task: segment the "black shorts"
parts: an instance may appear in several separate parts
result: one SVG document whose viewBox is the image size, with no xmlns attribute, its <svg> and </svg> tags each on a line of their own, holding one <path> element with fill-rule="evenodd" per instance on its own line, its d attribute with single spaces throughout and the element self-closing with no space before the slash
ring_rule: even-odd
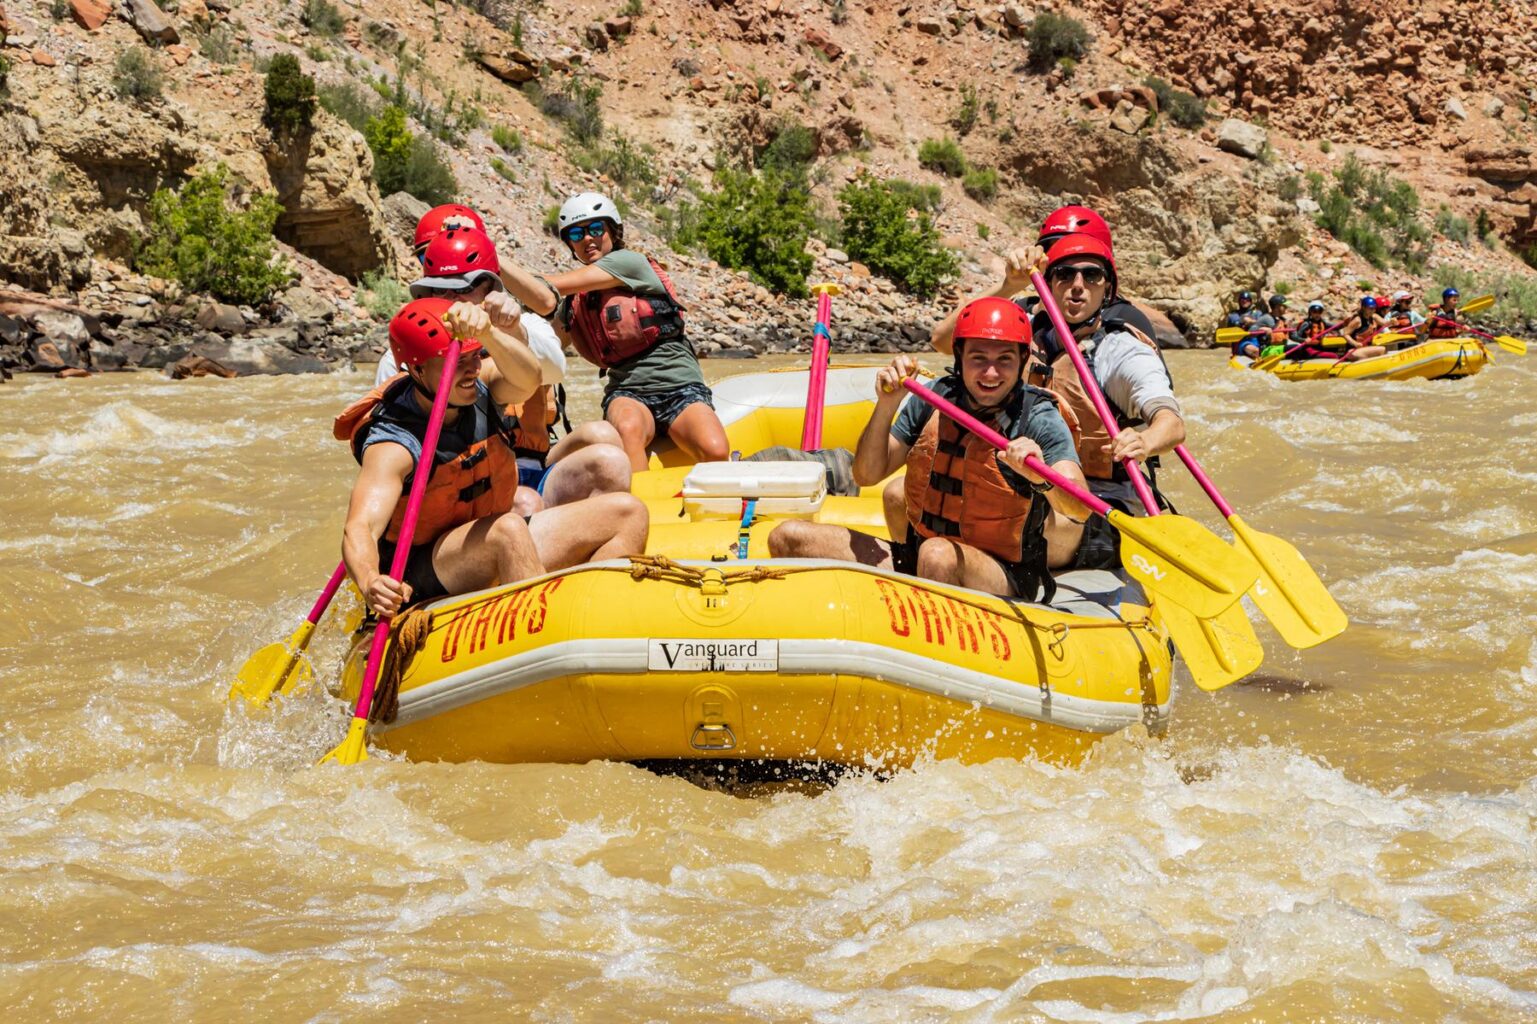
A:
<svg viewBox="0 0 1537 1024">
<path fill-rule="evenodd" d="M 688 406 L 701 402 L 713 410 L 713 396 L 709 387 L 701 383 L 688 383 L 665 393 L 655 394 L 641 394 L 622 388 L 615 388 L 604 395 L 602 408 L 605 415 L 611 402 L 616 398 L 627 398 L 643 404 L 651 413 L 654 419 L 657 437 L 666 435 L 672 425 Z"/>
<path fill-rule="evenodd" d="M 412 547 L 406 563 L 403 581 L 412 587 L 411 604 L 445 596 L 448 592 L 433 569 L 432 554 L 435 541 Z M 380 540 L 379 553 L 381 571 L 388 573 L 395 553 L 395 544 L 386 540 Z"/>
</svg>

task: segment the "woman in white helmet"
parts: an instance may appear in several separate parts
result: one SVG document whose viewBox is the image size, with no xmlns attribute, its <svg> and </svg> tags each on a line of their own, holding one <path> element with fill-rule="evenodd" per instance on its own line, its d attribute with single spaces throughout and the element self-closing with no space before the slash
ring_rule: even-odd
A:
<svg viewBox="0 0 1537 1024">
<path fill-rule="evenodd" d="M 515 264 L 503 270 L 507 286 L 527 308 L 553 321 L 558 333 L 606 377 L 603 405 L 605 419 L 617 429 L 635 471 L 647 468 L 649 444 L 663 432 L 696 461 L 720 461 L 728 458 L 728 442 L 684 328 L 683 309 L 661 265 L 644 254 L 625 248 L 622 216 L 610 198 L 590 191 L 570 198 L 559 210 L 558 233 L 582 267 L 544 279 Z"/>
</svg>

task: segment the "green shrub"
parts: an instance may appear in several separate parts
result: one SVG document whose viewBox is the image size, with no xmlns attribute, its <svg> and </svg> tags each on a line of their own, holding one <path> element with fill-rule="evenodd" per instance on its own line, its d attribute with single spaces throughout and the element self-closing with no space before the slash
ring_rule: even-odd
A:
<svg viewBox="0 0 1537 1024">
<path fill-rule="evenodd" d="M 908 218 L 909 202 L 888 185 L 863 172 L 855 181 L 845 186 L 839 193 L 845 247 L 851 257 L 860 261 L 908 291 L 924 297 L 932 296 L 942 283 L 958 271 L 958 258 L 939 244 L 939 236 L 928 213 L 919 213 L 913 220 Z"/>
<path fill-rule="evenodd" d="M 814 259 L 804 250 L 813 226 L 811 198 L 804 182 L 791 176 L 724 169 L 715 174 L 716 191 L 703 197 L 698 212 L 697 240 L 717 263 L 735 269 L 745 269 L 754 281 L 776 292 L 802 298 L 807 294 L 806 279 L 812 268 Z"/>
<path fill-rule="evenodd" d="M 52 20 L 56 22 L 61 22 L 70 16 L 71 5 L 67 0 L 51 0 L 49 8 L 49 14 Z"/>
<path fill-rule="evenodd" d="M 516 153 L 522 151 L 523 143 L 520 133 L 503 125 L 495 125 L 492 130 L 491 134 L 494 143 L 506 153 Z"/>
<path fill-rule="evenodd" d="M 542 220 L 542 228 L 546 233 L 556 236 L 559 222 L 559 213 L 560 207 L 557 205 L 553 205 L 546 208 Z"/>
<path fill-rule="evenodd" d="M 1332 142 L 1328 139 L 1321 139 L 1318 145 L 1320 152 L 1326 155 L 1332 152 Z"/>
<path fill-rule="evenodd" d="M 609 145 L 599 147 L 591 152 L 591 170 L 608 177 L 621 187 L 655 184 L 659 177 L 654 162 L 654 149 L 648 145 L 638 145 L 617 130 L 612 135 Z"/>
<path fill-rule="evenodd" d="M 698 246 L 701 217 L 699 204 L 686 200 L 679 200 L 659 207 L 653 212 L 657 219 L 657 232 L 676 253 L 684 254 Z"/>
<path fill-rule="evenodd" d="M 942 173 L 950 177 L 960 177 L 966 172 L 966 163 L 964 155 L 955 141 L 951 139 L 937 140 L 931 139 L 923 142 L 919 149 L 919 162 L 922 167 Z"/>
<path fill-rule="evenodd" d="M 410 299 L 407 286 L 393 277 L 378 271 L 369 271 L 362 274 L 354 300 L 366 309 L 374 319 L 388 321 Z"/>
<path fill-rule="evenodd" d="M 640 17 L 644 12 L 644 5 L 643 0 L 627 0 L 620 12 L 621 16 L 634 17 Z"/>
<path fill-rule="evenodd" d="M 568 134 L 579 143 L 590 143 L 599 139 L 603 132 L 603 117 L 598 101 L 601 95 L 601 85 L 595 83 L 587 84 L 573 78 L 559 91 L 553 93 L 535 90 L 537 104 L 543 113 L 562 122 Z"/>
<path fill-rule="evenodd" d="M 345 26 L 345 20 L 339 9 L 328 0 L 306 0 L 301 15 L 301 23 L 315 35 L 325 38 L 332 38 L 341 33 Z"/>
<path fill-rule="evenodd" d="M 998 178 L 997 171 L 992 168 L 976 168 L 966 171 L 963 180 L 963 190 L 974 199 L 984 202 L 991 200 L 996 196 L 998 189 Z"/>
<path fill-rule="evenodd" d="M 1472 234 L 1472 224 L 1468 224 L 1468 218 L 1457 215 L 1442 206 L 1436 213 L 1436 232 L 1446 238 L 1451 238 L 1452 241 L 1467 241 Z"/>
<path fill-rule="evenodd" d="M 317 103 L 314 79 L 302 73 L 297 58 L 287 52 L 274 57 L 266 73 L 264 82 L 265 104 L 263 120 L 275 133 L 302 134 L 310 131 Z"/>
<path fill-rule="evenodd" d="M 922 212 L 937 212 L 942 202 L 942 189 L 939 185 L 925 184 L 921 185 L 902 179 L 889 179 L 884 183 L 895 195 L 904 201 L 909 208 Z"/>
<path fill-rule="evenodd" d="M 1415 190 L 1408 182 L 1390 177 L 1384 170 L 1367 168 L 1351 153 L 1333 173 L 1333 184 L 1315 171 L 1307 175 L 1308 190 L 1320 207 L 1316 222 L 1378 268 L 1386 267 L 1390 259 L 1414 273 L 1422 272 L 1428 262 L 1431 246 L 1431 233 L 1419 219 L 1420 200 Z"/>
<path fill-rule="evenodd" d="M 331 57 L 330 51 L 318 44 L 311 43 L 305 47 L 306 54 L 310 59 L 316 63 L 324 63 L 329 61 Z"/>
<path fill-rule="evenodd" d="M 1204 124 L 1206 119 L 1206 102 L 1190 93 L 1178 89 L 1168 82 L 1155 76 L 1150 76 L 1144 79 L 1144 84 L 1153 90 L 1158 100 L 1160 112 L 1167 115 L 1176 125 L 1188 128 L 1196 128 Z"/>
<path fill-rule="evenodd" d="M 368 120 L 363 133 L 374 155 L 374 177 L 383 195 L 404 191 L 432 205 L 438 205 L 451 201 L 459 188 L 451 170 L 438 154 L 430 137 L 417 136 L 407 128 L 404 109 L 391 104 L 378 117 Z"/>
<path fill-rule="evenodd" d="M 988 224 L 977 222 L 976 227 L 978 238 L 986 241 L 990 236 L 990 228 Z"/>
<path fill-rule="evenodd" d="M 818 145 L 816 134 L 812 129 L 790 115 L 784 115 L 777 124 L 772 140 L 755 155 L 756 164 L 761 169 L 769 172 L 804 177 L 816 158 Z"/>
<path fill-rule="evenodd" d="M 11 61 L 2 53 L 0 53 L 0 98 L 6 98 L 8 95 L 8 76 L 12 66 Z"/>
<path fill-rule="evenodd" d="M 114 65 L 112 84 L 114 93 L 121 99 L 143 100 L 160 98 L 162 94 L 162 76 L 152 55 L 143 46 L 133 46 L 119 55 Z"/>
<path fill-rule="evenodd" d="M 1476 215 L 1475 230 L 1478 237 L 1486 246 L 1490 244 L 1494 232 L 1493 225 L 1486 210 L 1481 207 Z"/>
<path fill-rule="evenodd" d="M 225 301 L 247 304 L 260 304 L 291 278 L 290 268 L 274 257 L 272 230 L 283 209 L 272 194 L 257 194 L 243 211 L 233 208 L 228 169 L 223 164 L 188 181 L 179 190 L 160 189 L 151 197 L 148 229 L 135 256 L 135 268 L 143 273 L 179 281 L 188 291 L 209 293 Z"/>
<path fill-rule="evenodd" d="M 1029 64 L 1036 71 L 1045 72 L 1065 57 L 1075 62 L 1086 54 L 1089 41 L 1088 31 L 1082 23 L 1068 16 L 1050 12 L 1037 15 L 1031 22 L 1026 33 L 1030 53 Z"/>
<path fill-rule="evenodd" d="M 1297 175 L 1289 175 L 1282 178 L 1276 185 L 1276 195 L 1285 202 L 1293 202 L 1301 196 L 1302 190 L 1302 181 Z"/>
<path fill-rule="evenodd" d="M 492 169 L 498 176 L 509 182 L 515 183 L 517 178 L 513 170 L 499 157 L 492 157 L 489 162 Z"/>
<path fill-rule="evenodd" d="M 225 23 L 219 23 L 212 26 L 208 31 L 198 34 L 197 38 L 200 54 L 211 62 L 221 65 L 235 64 L 240 52 L 234 31 Z"/>
<path fill-rule="evenodd" d="M 377 116 L 381 108 L 381 104 L 376 94 L 370 89 L 363 89 L 350 81 L 334 85 L 328 84 L 318 87 L 318 99 L 320 106 L 347 123 L 357 131 L 362 132 L 369 120 Z"/>
<path fill-rule="evenodd" d="M 949 122 L 962 137 L 968 134 L 976 124 L 980 107 L 980 103 L 974 86 L 970 82 L 961 84 L 961 102 L 956 112 L 952 117 Z"/>
</svg>

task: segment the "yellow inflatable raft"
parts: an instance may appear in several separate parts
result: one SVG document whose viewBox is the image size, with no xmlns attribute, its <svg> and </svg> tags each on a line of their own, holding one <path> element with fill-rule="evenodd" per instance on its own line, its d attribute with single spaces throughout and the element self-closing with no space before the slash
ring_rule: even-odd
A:
<svg viewBox="0 0 1537 1024">
<path fill-rule="evenodd" d="M 820 463 L 741 462 L 659 468 L 637 476 L 635 488 L 654 512 L 650 551 L 642 558 L 581 566 L 513 585 L 433 602 L 396 635 L 404 650 L 397 691 L 384 696 L 389 718 L 374 725 L 372 742 L 415 759 L 580 762 L 593 759 L 813 761 L 845 766 L 897 768 L 927 757 L 981 761 L 1002 756 L 1075 762 L 1102 736 L 1139 722 L 1161 731 L 1169 712 L 1171 657 L 1162 624 L 1109 572 L 1066 573 L 1053 606 L 1014 601 L 849 563 L 767 558 L 767 535 L 786 516 L 841 523 L 885 536 L 878 487 L 858 496 L 827 496 Z M 717 384 L 715 395 L 733 447 L 745 453 L 799 442 L 806 373 L 754 373 Z M 852 446 L 870 411 L 874 368 L 832 370 L 824 430 L 828 443 Z M 359 649 L 344 672 L 344 691 L 355 696 L 363 658 Z M 758 517 L 745 532 L 740 525 L 743 498 L 757 498 Z"/>
<path fill-rule="evenodd" d="M 1368 359 L 1345 361 L 1324 358 L 1280 361 L 1264 371 L 1288 381 L 1314 380 L 1340 378 L 1345 379 L 1403 380 L 1414 379 L 1455 379 L 1478 374 L 1491 360 L 1486 345 L 1479 338 L 1433 339 Z M 1230 365 L 1237 369 L 1253 369 L 1255 362 L 1265 362 L 1241 356 L 1231 356 Z"/>
</svg>

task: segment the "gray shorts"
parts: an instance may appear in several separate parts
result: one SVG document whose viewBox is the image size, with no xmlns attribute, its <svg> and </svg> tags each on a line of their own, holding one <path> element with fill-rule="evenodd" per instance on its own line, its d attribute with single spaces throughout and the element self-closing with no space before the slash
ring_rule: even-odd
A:
<svg viewBox="0 0 1537 1024">
<path fill-rule="evenodd" d="M 667 435 L 671 426 L 687 407 L 696 403 L 702 403 L 714 410 L 712 393 L 707 385 L 692 382 L 660 394 L 641 394 L 622 388 L 616 388 L 604 395 L 603 410 L 605 417 L 609 406 L 614 399 L 622 397 L 641 403 L 650 411 L 655 421 L 657 436 Z"/>
</svg>

